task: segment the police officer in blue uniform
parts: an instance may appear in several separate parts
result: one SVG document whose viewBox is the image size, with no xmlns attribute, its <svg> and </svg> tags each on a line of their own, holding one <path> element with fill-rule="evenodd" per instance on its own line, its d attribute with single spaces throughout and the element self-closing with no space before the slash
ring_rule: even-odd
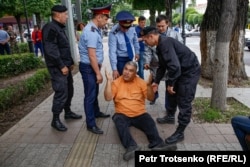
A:
<svg viewBox="0 0 250 167">
<path fill-rule="evenodd" d="M 103 134 L 103 132 L 96 124 L 95 118 L 105 118 L 111 116 L 102 112 L 101 113 L 98 102 L 99 86 L 103 81 L 103 77 L 101 73 L 101 68 L 104 58 L 103 46 L 102 41 L 102 28 L 106 25 L 109 18 L 109 14 L 111 9 L 111 5 L 106 6 L 97 8 L 91 8 L 93 14 L 92 19 L 86 26 L 83 31 L 82 36 L 81 34 L 79 44 L 80 62 L 79 69 L 82 76 L 83 83 L 84 89 L 84 107 L 86 118 L 87 130 L 93 133 L 98 134 Z"/>
<path fill-rule="evenodd" d="M 132 27 L 132 24 L 135 19 L 133 15 L 130 12 L 126 11 L 121 11 L 117 13 L 116 18 L 116 19 L 119 23 L 114 26 L 111 30 L 109 34 L 109 39 L 108 43 L 109 47 L 109 55 L 111 67 L 113 71 L 113 78 L 115 79 L 119 77 L 122 73 L 124 67 L 127 62 L 133 60 L 133 59 L 137 61 L 139 60 L 139 44 L 137 35 L 134 27 Z M 133 56 L 130 56 L 131 52 L 128 47 L 129 44 L 131 47 Z M 128 38 L 127 40 L 125 39 Z"/>
<path fill-rule="evenodd" d="M 52 109 L 53 115 L 53 119 L 51 125 L 53 127 L 59 131 L 66 131 L 67 127 L 62 124 L 60 120 L 59 116 L 64 108 L 65 113 L 64 118 L 67 119 L 81 119 L 83 116 L 73 113 L 70 108 L 74 90 L 73 87 L 73 80 L 71 70 L 73 69 L 74 63 L 72 57 L 71 58 L 70 45 L 68 39 L 65 33 L 65 25 L 68 17 L 67 8 L 62 5 L 56 5 L 51 8 L 52 18 L 52 22 L 48 23 L 44 26 L 42 30 L 44 51 L 45 53 L 45 59 L 48 70 L 51 76 L 51 80 L 53 89 L 55 93 L 54 95 Z"/>
</svg>

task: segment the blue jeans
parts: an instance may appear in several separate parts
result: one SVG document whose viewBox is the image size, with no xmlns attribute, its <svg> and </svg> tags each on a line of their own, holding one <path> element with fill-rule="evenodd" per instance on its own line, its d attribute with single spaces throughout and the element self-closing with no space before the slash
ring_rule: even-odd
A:
<svg viewBox="0 0 250 167">
<path fill-rule="evenodd" d="M 140 52 L 140 56 L 139 54 L 140 57 L 138 61 L 138 70 L 137 74 L 138 74 L 140 78 L 144 79 L 144 60 L 143 56 L 144 52 Z"/>
<path fill-rule="evenodd" d="M 234 130 L 235 134 L 236 135 L 243 150 L 244 151 L 249 151 L 246 143 L 245 138 L 247 134 L 250 134 L 250 117 L 242 116 L 236 116 L 231 119 L 232 126 Z"/>
<path fill-rule="evenodd" d="M 38 49 L 40 49 L 40 51 L 43 58 L 43 54 L 44 55 L 42 42 L 38 42 L 34 45 L 35 49 L 35 53 L 38 58 Z"/>
<path fill-rule="evenodd" d="M 117 69 L 119 73 L 119 75 L 122 75 L 124 67 L 127 62 L 132 61 L 127 57 L 117 57 Z"/>
<path fill-rule="evenodd" d="M 10 48 L 9 43 L 5 43 L 4 45 L 0 44 L 0 55 L 4 55 L 5 54 L 5 50 L 7 54 L 10 55 Z"/>
<path fill-rule="evenodd" d="M 79 68 L 80 72 L 82 76 L 83 83 L 84 89 L 84 95 L 85 93 L 84 100 L 84 108 L 86 117 L 86 121 L 87 127 L 92 128 L 90 127 L 96 126 L 95 117 L 97 115 L 100 113 L 100 110 L 98 102 L 99 86 L 100 85 L 96 83 L 97 81 L 96 75 L 91 65 L 82 63 L 80 63 Z"/>
<path fill-rule="evenodd" d="M 149 142 L 148 148 L 152 148 L 162 143 L 163 141 L 160 137 L 154 121 L 151 116 L 147 113 L 145 113 L 139 116 L 135 117 L 128 117 L 122 114 L 115 113 L 113 117 L 112 118 L 115 124 L 120 139 L 122 144 L 125 148 L 128 148 L 130 146 L 135 146 L 137 145 L 135 141 L 131 135 L 129 128 L 131 126 L 133 126 L 139 129 L 145 133 Z"/>
</svg>

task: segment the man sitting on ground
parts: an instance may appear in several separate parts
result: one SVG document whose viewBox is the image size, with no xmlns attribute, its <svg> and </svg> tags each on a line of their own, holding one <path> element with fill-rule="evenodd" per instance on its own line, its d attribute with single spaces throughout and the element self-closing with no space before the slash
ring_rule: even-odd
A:
<svg viewBox="0 0 250 167">
<path fill-rule="evenodd" d="M 152 101 L 154 98 L 154 94 L 153 90 L 151 86 L 152 75 L 151 74 L 147 83 L 142 79 L 136 76 L 137 72 L 137 63 L 130 61 L 125 64 L 122 76 L 113 81 L 112 80 L 112 75 L 105 72 L 106 74 L 107 81 L 104 93 L 105 100 L 109 101 L 114 100 L 115 108 L 115 113 L 112 118 L 114 122 L 118 132 L 118 134 L 122 144 L 126 149 L 126 151 L 123 156 L 123 159 L 127 161 L 134 157 L 134 152 L 140 150 L 133 138 L 129 130 L 129 126 L 133 126 L 143 131 L 146 135 L 149 142 L 148 147 L 154 151 L 163 151 L 170 150 L 175 151 L 177 148 L 176 144 L 169 145 L 165 144 L 161 137 L 160 137 L 154 121 L 150 115 L 146 112 L 145 99 Z"/>
</svg>

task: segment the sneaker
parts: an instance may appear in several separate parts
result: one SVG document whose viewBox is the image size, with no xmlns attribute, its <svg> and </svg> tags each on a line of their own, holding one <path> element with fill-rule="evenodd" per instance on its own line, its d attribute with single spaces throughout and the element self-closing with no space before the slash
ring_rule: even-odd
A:
<svg viewBox="0 0 250 167">
<path fill-rule="evenodd" d="M 158 123 L 163 124 L 175 124 L 175 117 L 173 116 L 167 116 L 169 115 L 165 116 L 162 118 L 158 118 L 156 119 Z"/>
</svg>

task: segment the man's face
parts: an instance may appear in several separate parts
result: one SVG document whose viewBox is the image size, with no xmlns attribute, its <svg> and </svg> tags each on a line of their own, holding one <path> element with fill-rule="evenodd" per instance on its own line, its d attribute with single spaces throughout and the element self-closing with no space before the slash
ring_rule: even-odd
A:
<svg viewBox="0 0 250 167">
<path fill-rule="evenodd" d="M 139 27 L 144 28 L 146 24 L 146 20 L 142 20 L 140 21 L 139 21 L 138 25 L 139 23 Z"/>
<path fill-rule="evenodd" d="M 99 15 L 98 17 L 99 23 L 98 27 L 101 28 L 105 27 L 105 25 L 106 25 L 108 21 L 108 17 L 105 15 Z"/>
<path fill-rule="evenodd" d="M 136 68 L 132 65 L 128 65 L 128 64 L 124 67 L 123 72 L 123 79 L 127 82 L 132 81 L 136 76 Z"/>
<path fill-rule="evenodd" d="M 142 37 L 143 40 L 147 45 L 153 47 L 151 46 L 155 46 L 155 42 L 152 34 L 148 34 L 150 35 L 146 35 Z"/>
<path fill-rule="evenodd" d="M 66 10 L 65 12 L 57 13 L 58 15 L 59 20 L 61 24 L 66 24 L 68 17 L 68 13 Z"/>
<path fill-rule="evenodd" d="M 160 21 L 162 22 L 156 23 L 157 30 L 158 28 L 159 33 L 163 33 L 167 31 L 168 25 L 165 20 Z"/>
</svg>

